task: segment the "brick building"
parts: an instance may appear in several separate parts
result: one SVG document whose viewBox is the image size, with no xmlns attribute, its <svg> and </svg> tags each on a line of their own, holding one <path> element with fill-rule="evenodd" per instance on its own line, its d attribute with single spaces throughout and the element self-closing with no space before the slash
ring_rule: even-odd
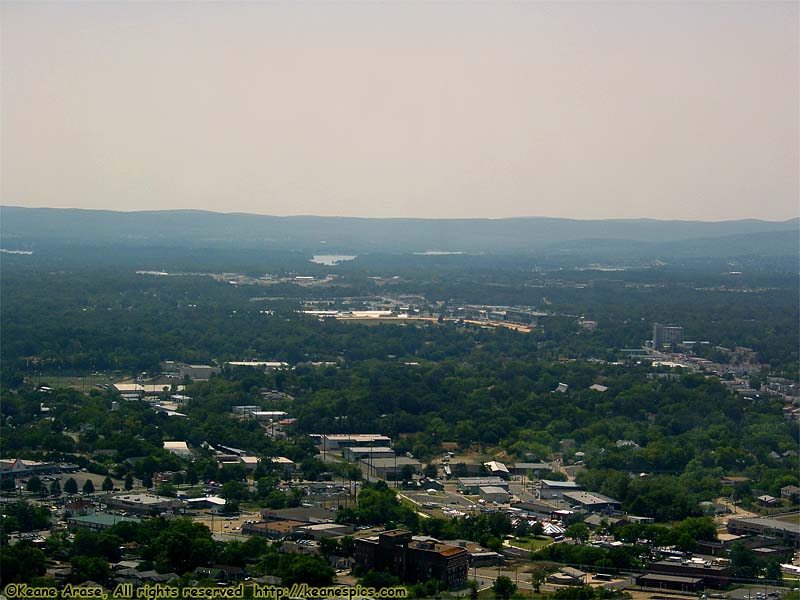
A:
<svg viewBox="0 0 800 600">
<path fill-rule="evenodd" d="M 375 537 L 355 539 L 355 561 L 365 570 L 389 571 L 406 582 L 425 581 L 429 579 L 437 579 L 447 584 L 450 589 L 458 589 L 466 584 L 468 568 L 468 552 L 463 548 L 444 544 L 431 538 L 414 537 L 408 530 L 390 530 L 382 533 Z"/>
</svg>

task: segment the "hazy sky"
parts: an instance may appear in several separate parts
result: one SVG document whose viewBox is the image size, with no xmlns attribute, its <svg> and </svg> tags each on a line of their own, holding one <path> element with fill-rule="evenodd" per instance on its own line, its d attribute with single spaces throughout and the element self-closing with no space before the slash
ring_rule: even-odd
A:
<svg viewBox="0 0 800 600">
<path fill-rule="evenodd" d="M 2 203 L 14 205 L 121 209 L 195 208 L 276 214 L 443 217 L 557 216 L 578 218 L 635 217 L 698 219 L 787 218 L 799 215 L 799 4 L 795 2 L 391 2 L 202 3 L 198 2 L 4 2 L 0 4 L 2 20 Z"/>
</svg>

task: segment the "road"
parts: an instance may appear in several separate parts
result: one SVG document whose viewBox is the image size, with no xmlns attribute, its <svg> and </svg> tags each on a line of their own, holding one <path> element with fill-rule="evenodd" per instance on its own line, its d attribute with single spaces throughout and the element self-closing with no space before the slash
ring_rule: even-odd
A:
<svg viewBox="0 0 800 600">
<path fill-rule="evenodd" d="M 520 482 L 509 481 L 509 492 L 524 502 L 533 502 L 538 500 L 529 486 L 526 487 Z"/>
<path fill-rule="evenodd" d="M 510 568 L 507 566 L 496 566 L 492 567 L 481 567 L 471 569 L 468 574 L 468 579 L 474 580 L 478 581 L 480 591 L 491 587 L 496 579 L 500 576 L 505 576 L 512 580 L 517 585 L 520 590 L 533 590 L 532 586 L 530 573 L 525 573 L 519 568 Z M 554 589 L 552 585 L 548 587 L 543 584 L 540 590 Z"/>
</svg>

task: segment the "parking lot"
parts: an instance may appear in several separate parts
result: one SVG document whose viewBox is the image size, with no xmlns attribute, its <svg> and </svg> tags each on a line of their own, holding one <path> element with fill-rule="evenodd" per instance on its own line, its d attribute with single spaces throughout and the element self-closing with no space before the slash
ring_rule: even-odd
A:
<svg viewBox="0 0 800 600">
<path fill-rule="evenodd" d="M 771 586 L 745 586 L 727 593 L 726 597 L 737 600 L 779 600 L 787 590 L 786 588 L 778 588 Z"/>
<path fill-rule="evenodd" d="M 242 528 L 248 521 L 257 522 L 261 520 L 259 514 L 255 512 L 242 512 L 240 515 L 229 517 L 217 515 L 205 514 L 198 515 L 194 520 L 205 525 L 214 533 L 223 533 L 233 535 L 242 535 Z"/>
<path fill-rule="evenodd" d="M 448 491 L 435 492 L 419 491 L 402 491 L 401 496 L 406 498 L 416 505 L 417 509 L 421 512 L 433 516 L 462 516 L 471 512 L 480 510 L 482 506 L 456 492 Z"/>
</svg>

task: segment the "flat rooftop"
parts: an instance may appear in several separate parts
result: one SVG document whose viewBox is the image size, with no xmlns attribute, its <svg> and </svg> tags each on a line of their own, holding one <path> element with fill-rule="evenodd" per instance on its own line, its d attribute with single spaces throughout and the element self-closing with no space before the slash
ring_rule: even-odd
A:
<svg viewBox="0 0 800 600">
<path fill-rule="evenodd" d="M 492 477 L 466 477 L 458 478 L 458 483 L 462 485 L 476 485 L 480 486 L 484 485 L 488 486 L 498 484 L 502 484 L 504 483 L 502 479 L 493 475 Z"/>
<path fill-rule="evenodd" d="M 789 521 L 772 518 L 731 518 L 728 523 L 734 525 L 738 523 L 762 527 L 789 532 L 800 535 L 800 521 Z"/>
<path fill-rule="evenodd" d="M 401 467 L 407 465 L 421 465 L 420 461 L 402 456 L 397 456 L 390 458 L 377 458 L 365 459 L 361 461 L 375 468 L 387 468 L 396 466 Z"/>
<path fill-rule="evenodd" d="M 551 488 L 571 489 L 576 490 L 581 488 L 581 486 L 573 481 L 564 481 L 542 480 L 542 485 Z"/>
<path fill-rule="evenodd" d="M 486 486 L 484 487 L 480 487 L 480 492 L 488 494 L 504 494 L 508 495 L 508 491 L 500 487 L 494 486 Z"/>
<path fill-rule="evenodd" d="M 547 463 L 515 463 L 513 466 L 514 469 L 521 470 L 548 470 L 552 467 Z"/>
<path fill-rule="evenodd" d="M 580 504 L 589 505 L 594 505 L 614 503 L 618 503 L 619 502 L 605 495 L 587 492 L 578 491 L 576 492 L 564 492 L 563 497 Z"/>
<path fill-rule="evenodd" d="M 668 567 L 673 569 L 679 567 L 684 568 L 699 569 L 713 571 L 727 571 L 728 567 L 724 565 L 709 563 L 709 561 L 685 561 L 677 562 L 665 560 L 663 561 L 658 561 L 651 564 L 651 568 L 658 567 Z"/>
<path fill-rule="evenodd" d="M 338 530 L 342 528 L 349 528 L 350 526 L 346 524 L 334 523 L 317 523 L 313 524 L 306 525 L 301 529 L 309 531 L 317 531 Z"/>
<path fill-rule="evenodd" d="M 120 502 L 142 504 L 142 505 L 153 504 L 157 504 L 167 502 L 181 502 L 175 498 L 168 497 L 151 494 L 127 494 L 125 495 L 110 496 L 109 500 Z"/>
<path fill-rule="evenodd" d="M 141 522 L 138 518 L 101 513 L 97 513 L 92 515 L 71 517 L 69 520 L 73 522 L 82 523 L 88 525 L 98 525 L 110 527 L 118 523 L 127 522 Z"/>
</svg>

